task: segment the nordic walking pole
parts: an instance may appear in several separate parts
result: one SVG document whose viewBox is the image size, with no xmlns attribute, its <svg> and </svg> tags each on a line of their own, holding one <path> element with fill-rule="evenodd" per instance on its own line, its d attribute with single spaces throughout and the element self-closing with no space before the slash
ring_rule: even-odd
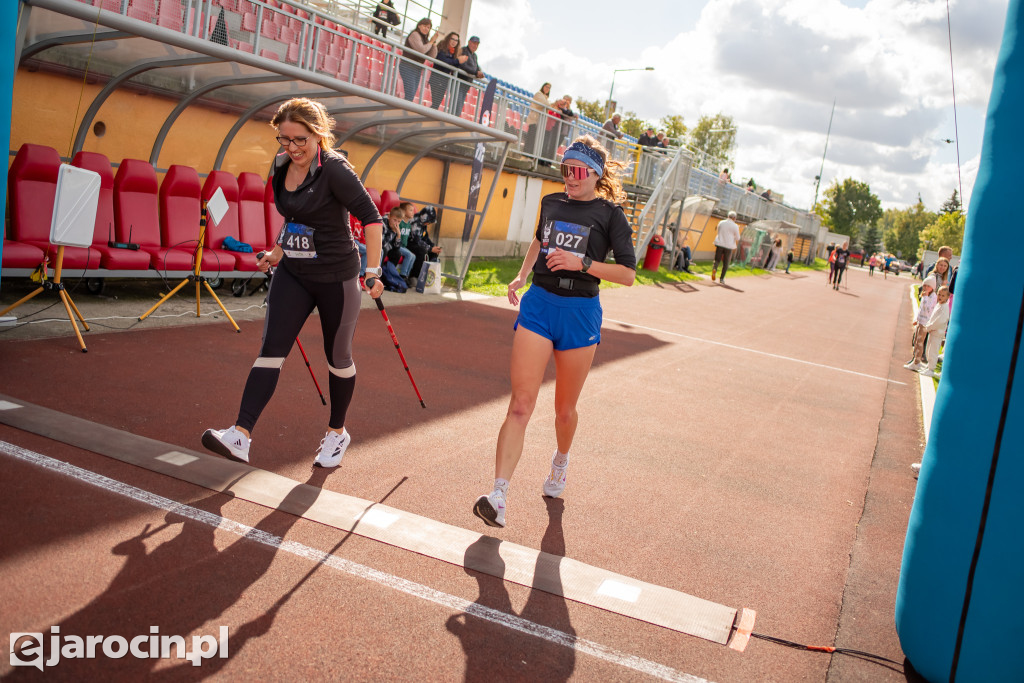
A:
<svg viewBox="0 0 1024 683">
<path fill-rule="evenodd" d="M 412 385 L 422 407 L 426 408 L 425 404 L 416 385 L 403 353 L 400 347 L 399 342 L 386 312 L 382 301 L 379 297 L 374 300 L 384 319 L 391 337 Z"/>
<path fill-rule="evenodd" d="M 325 407 L 327 404 L 325 398 L 312 369 L 308 357 L 305 352 L 300 340 L 296 337 L 295 341 L 305 362 L 306 366 L 309 371 L 322 403 Z M 266 253 L 265 251 L 260 251 L 256 256 L 258 261 L 264 257 Z M 271 276 L 273 273 L 273 268 L 269 268 L 268 272 Z"/>
<path fill-rule="evenodd" d="M 325 407 L 327 403 L 310 364 L 309 360 L 305 352 L 299 339 L 296 337 L 295 341 L 309 371 L 319 395 L 322 403 Z"/>
</svg>

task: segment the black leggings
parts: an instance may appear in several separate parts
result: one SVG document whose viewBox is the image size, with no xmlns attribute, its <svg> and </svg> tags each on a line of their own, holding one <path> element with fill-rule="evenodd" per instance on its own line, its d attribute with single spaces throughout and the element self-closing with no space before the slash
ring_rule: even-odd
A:
<svg viewBox="0 0 1024 683">
<path fill-rule="evenodd" d="M 837 266 L 835 269 L 834 280 L 834 284 L 837 288 L 841 284 L 842 278 L 845 271 L 845 266 Z"/>
<path fill-rule="evenodd" d="M 714 256 L 713 272 L 716 271 L 720 260 L 722 264 L 722 273 L 720 279 L 724 279 L 729 266 L 733 250 L 716 245 L 715 258 Z"/>
<path fill-rule="evenodd" d="M 247 379 L 236 424 L 251 432 L 275 390 L 283 364 L 305 322 L 315 307 L 319 313 L 324 342 L 324 349 L 329 367 L 329 391 L 331 402 L 330 428 L 339 430 L 344 427 L 346 414 L 352 398 L 355 382 L 355 367 L 352 357 L 352 342 L 359 312 L 361 292 L 357 278 L 335 283 L 320 283 L 301 280 L 280 267 L 273 277 L 267 300 L 267 308 L 261 349 Z"/>
</svg>

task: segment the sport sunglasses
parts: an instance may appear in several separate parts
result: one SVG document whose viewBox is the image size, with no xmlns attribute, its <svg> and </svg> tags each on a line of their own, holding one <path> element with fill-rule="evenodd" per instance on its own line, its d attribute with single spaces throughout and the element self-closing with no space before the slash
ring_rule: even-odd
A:
<svg viewBox="0 0 1024 683">
<path fill-rule="evenodd" d="M 561 165 L 561 171 L 563 178 L 572 178 L 578 180 L 582 180 L 588 177 L 589 174 L 593 172 L 588 166 L 576 166 L 563 163 Z"/>
</svg>

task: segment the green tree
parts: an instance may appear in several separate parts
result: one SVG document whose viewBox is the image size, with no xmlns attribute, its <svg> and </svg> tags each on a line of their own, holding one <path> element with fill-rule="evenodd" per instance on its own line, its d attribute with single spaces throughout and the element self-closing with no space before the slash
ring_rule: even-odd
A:
<svg viewBox="0 0 1024 683">
<path fill-rule="evenodd" d="M 920 256 L 920 246 L 921 232 L 936 219 L 936 214 L 926 210 L 919 197 L 918 203 L 905 209 L 887 209 L 877 224 L 880 230 L 886 251 L 897 254 L 902 258 L 909 259 Z"/>
<path fill-rule="evenodd" d="M 685 137 L 688 129 L 684 122 L 684 117 L 681 115 L 673 114 L 664 116 L 660 121 L 660 126 L 664 131 L 667 137 L 678 141 Z"/>
<path fill-rule="evenodd" d="M 921 233 L 921 241 L 927 243 L 929 248 L 935 250 L 940 246 L 947 245 L 951 247 L 954 254 L 960 254 L 962 250 L 965 218 L 963 213 L 958 211 L 950 213 L 942 213 L 929 225 Z"/>
<path fill-rule="evenodd" d="M 859 241 L 860 229 L 877 222 L 883 214 L 878 197 L 872 193 L 866 183 L 847 178 L 841 184 L 837 179 L 825 192 L 825 197 L 822 203 L 829 220 L 828 224 L 833 231 L 850 237 L 851 243 Z"/>
<path fill-rule="evenodd" d="M 958 192 L 955 188 L 950 198 L 943 203 L 940 209 L 940 213 L 944 214 L 948 214 L 956 212 L 961 212 L 962 208 L 961 202 L 958 196 Z"/>
<path fill-rule="evenodd" d="M 576 108 L 580 114 L 603 123 L 605 119 L 604 114 L 604 106 L 602 102 L 597 99 L 589 100 L 579 96 L 575 98 Z"/>
<path fill-rule="evenodd" d="M 645 129 L 648 124 L 643 120 L 639 118 L 635 112 L 627 111 L 622 116 L 622 120 L 619 126 L 619 130 L 625 134 L 635 137 L 638 137 Z"/>
<path fill-rule="evenodd" d="M 713 116 L 701 116 L 697 124 L 690 132 L 690 144 L 696 149 L 704 152 L 710 156 L 721 159 L 731 168 L 735 166 L 733 156 L 735 151 L 737 130 L 732 117 L 719 113 Z"/>
<path fill-rule="evenodd" d="M 861 232 L 860 243 L 863 248 L 865 256 L 869 256 L 881 250 L 881 234 L 879 229 L 876 224 L 870 224 Z"/>
</svg>

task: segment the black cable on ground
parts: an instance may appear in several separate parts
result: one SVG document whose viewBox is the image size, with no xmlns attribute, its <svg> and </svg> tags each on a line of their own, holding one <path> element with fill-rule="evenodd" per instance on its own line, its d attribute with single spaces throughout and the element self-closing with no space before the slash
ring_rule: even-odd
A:
<svg viewBox="0 0 1024 683">
<path fill-rule="evenodd" d="M 751 632 L 751 637 L 757 638 L 780 645 L 802 650 L 835 654 L 843 654 L 881 663 L 886 663 L 896 665 L 902 667 L 902 663 L 882 656 L 858 650 L 847 648 L 828 646 L 816 646 L 803 644 L 788 640 L 755 632 Z"/>
</svg>

